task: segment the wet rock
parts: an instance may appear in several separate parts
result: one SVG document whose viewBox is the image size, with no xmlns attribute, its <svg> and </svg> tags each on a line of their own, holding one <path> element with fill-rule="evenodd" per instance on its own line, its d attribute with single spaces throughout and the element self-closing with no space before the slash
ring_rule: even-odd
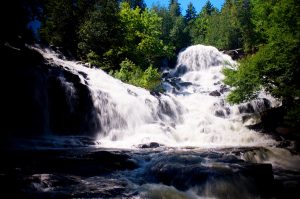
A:
<svg viewBox="0 0 300 199">
<path fill-rule="evenodd" d="M 221 81 L 218 81 L 214 83 L 214 85 L 218 85 L 221 84 Z"/>
<path fill-rule="evenodd" d="M 45 106 L 49 115 L 49 126 L 51 131 L 55 133 L 64 134 L 70 134 L 75 135 L 82 134 L 82 132 L 94 134 L 100 128 L 100 124 L 97 118 L 97 116 L 94 110 L 93 99 L 89 90 L 86 85 L 82 84 L 79 76 L 61 68 L 52 69 L 52 72 L 47 75 L 49 75 L 46 86 L 45 90 L 47 90 L 48 102 Z M 86 120 L 87 117 L 90 120 Z"/>
<path fill-rule="evenodd" d="M 223 94 L 224 93 L 229 91 L 230 89 L 225 85 L 221 85 L 220 88 L 219 92 Z"/>
<path fill-rule="evenodd" d="M 216 90 L 211 92 L 208 94 L 211 96 L 221 96 L 220 92 Z"/>
<path fill-rule="evenodd" d="M 265 131 L 271 131 L 275 132 L 275 130 L 277 127 L 282 125 L 283 123 L 285 112 L 284 108 L 281 105 L 280 107 L 269 109 L 264 111 L 260 113 L 262 124 Z"/>
<path fill-rule="evenodd" d="M 242 116 L 242 120 L 245 126 L 251 126 L 256 125 L 260 123 L 261 123 L 261 118 L 259 114 L 248 114 L 250 115 L 246 115 Z"/>
<path fill-rule="evenodd" d="M 223 53 L 228 55 L 234 60 L 240 59 L 244 57 L 245 55 L 244 51 L 241 49 L 236 49 L 234 50 L 227 50 L 223 51 Z"/>
<path fill-rule="evenodd" d="M 20 182 L 21 188 L 18 194 L 18 198 L 78 198 L 122 198 L 122 195 L 126 189 L 127 182 L 121 179 L 116 179 L 99 176 L 91 177 L 87 178 L 83 178 L 79 176 L 70 176 L 62 174 L 36 174 L 20 179 L 21 183 Z"/>
<path fill-rule="evenodd" d="M 281 140 L 277 146 L 277 147 L 282 148 L 286 148 L 292 146 L 291 141 L 287 140 Z"/>
<path fill-rule="evenodd" d="M 5 120 L 0 130 L 3 132 L 9 132 L 10 136 L 17 136 L 28 137 L 34 135 L 41 135 L 46 132 L 50 131 L 54 134 L 67 135 L 71 134 L 76 135 L 84 133 L 92 135 L 101 128 L 98 121 L 97 116 L 94 110 L 92 97 L 88 87 L 82 83 L 80 76 L 87 77 L 84 73 L 75 74 L 70 70 L 54 64 L 48 64 L 39 53 L 33 50 L 24 47 L 19 51 L 15 52 L 9 48 L 4 50 L 4 63 L 10 63 L 9 67 L 5 67 L 7 77 L 9 77 L 9 84 L 2 84 L 1 90 L 6 94 L 2 97 L 4 101 L 2 111 L 3 117 Z M 18 120 L 18 125 L 15 125 L 16 121 L 16 116 L 23 119 Z"/>
<path fill-rule="evenodd" d="M 224 111 L 222 110 L 216 110 L 214 114 L 215 116 L 223 118 L 225 117 Z"/>
<path fill-rule="evenodd" d="M 47 93 L 45 88 L 47 75 L 45 75 L 48 71 L 43 65 L 44 59 L 40 54 L 23 46 L 16 46 L 13 48 L 1 44 L 2 60 L 2 74 L 4 74 L 0 85 L 1 95 L 1 118 L 3 118 L 1 122 L 0 131 L 3 132 L 0 136 L 0 143 L 2 148 L 2 142 L 7 133 L 9 137 L 16 135 L 28 136 L 40 134 L 45 130 L 44 125 L 47 117 L 44 113 L 45 104 L 47 101 Z M 20 49 L 16 51 L 15 47 Z"/>
<path fill-rule="evenodd" d="M 249 103 L 246 104 L 238 106 L 238 109 L 240 113 L 254 113 L 255 112 L 253 106 Z"/>
<path fill-rule="evenodd" d="M 162 74 L 162 78 L 168 78 L 170 75 L 170 73 L 168 72 L 163 72 Z"/>
<path fill-rule="evenodd" d="M 79 71 L 77 72 L 84 77 L 86 80 L 88 77 L 88 76 L 85 72 Z"/>
<path fill-rule="evenodd" d="M 102 167 L 108 170 L 116 170 L 116 169 L 120 170 L 129 169 L 133 169 L 137 168 L 137 163 L 133 160 L 131 159 L 129 155 L 124 154 L 116 152 L 102 151 L 98 151 L 90 154 L 85 157 L 83 157 L 83 159 L 87 159 L 93 162 L 97 162 L 101 163 Z"/>
<path fill-rule="evenodd" d="M 179 85 L 184 87 L 188 87 L 189 86 L 193 84 L 190 82 L 180 82 Z"/>
<path fill-rule="evenodd" d="M 169 103 L 169 102 L 161 100 L 159 100 L 159 108 L 160 106 L 159 115 L 161 117 L 163 117 L 163 114 L 169 115 L 169 116 L 173 117 L 175 116 L 175 112 L 173 111 L 176 111 L 172 109 Z"/>
<path fill-rule="evenodd" d="M 138 147 L 140 148 L 144 148 L 142 149 L 151 148 L 157 148 L 162 146 L 164 146 L 156 142 L 151 142 L 148 144 L 143 144 Z"/>
<path fill-rule="evenodd" d="M 231 112 L 229 107 L 225 107 L 226 114 L 229 115 Z"/>
<path fill-rule="evenodd" d="M 161 93 L 157 91 L 150 91 L 150 94 L 156 97 L 160 97 L 161 95 Z"/>
<path fill-rule="evenodd" d="M 264 98 L 262 99 L 265 107 L 267 109 L 271 108 L 271 103 L 268 99 Z"/>
<path fill-rule="evenodd" d="M 188 190 L 191 187 L 201 187 L 210 186 L 210 192 L 217 195 L 226 193 L 219 189 L 219 185 L 225 185 L 229 189 L 225 191 L 243 190 L 243 194 L 266 195 L 272 195 L 272 189 L 274 185 L 274 181 L 272 167 L 270 164 L 251 164 L 241 161 L 234 156 L 208 152 L 207 154 L 202 154 L 195 156 L 192 154 L 181 155 L 166 157 L 161 157 L 161 159 L 153 164 L 150 169 L 151 176 L 155 177 L 157 183 L 162 183 L 169 186 L 173 186 L 178 189 L 184 191 Z M 202 195 L 205 190 L 201 189 L 199 195 Z M 210 158 L 210 161 L 206 162 L 206 158 Z"/>
<path fill-rule="evenodd" d="M 76 180 L 75 178 L 58 175 L 50 174 L 35 174 L 25 179 L 25 181 L 28 181 L 31 188 L 32 189 L 36 191 L 47 191 L 60 187 L 69 186 L 73 184 L 77 184 Z"/>
<path fill-rule="evenodd" d="M 188 69 L 188 67 L 184 65 L 179 65 L 181 66 L 178 66 L 176 71 L 174 75 L 172 76 L 180 76 L 186 73 Z"/>
<path fill-rule="evenodd" d="M 129 89 L 127 89 L 127 93 L 133 96 L 137 97 L 138 95 L 134 92 Z"/>
</svg>

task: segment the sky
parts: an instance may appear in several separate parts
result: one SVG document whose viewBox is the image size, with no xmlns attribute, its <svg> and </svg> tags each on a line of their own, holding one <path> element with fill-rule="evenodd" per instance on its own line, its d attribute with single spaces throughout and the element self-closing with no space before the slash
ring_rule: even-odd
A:
<svg viewBox="0 0 300 199">
<path fill-rule="evenodd" d="M 178 0 L 181 6 L 181 10 L 184 15 L 189 3 L 192 2 L 195 8 L 196 8 L 197 14 L 201 9 L 205 4 L 206 4 L 207 0 Z M 144 1 L 147 5 L 147 7 L 151 8 L 153 4 L 164 6 L 166 6 L 167 7 L 170 1 L 171 0 L 144 0 Z M 217 7 L 220 10 L 224 2 L 224 0 L 210 0 L 213 6 Z"/>
</svg>

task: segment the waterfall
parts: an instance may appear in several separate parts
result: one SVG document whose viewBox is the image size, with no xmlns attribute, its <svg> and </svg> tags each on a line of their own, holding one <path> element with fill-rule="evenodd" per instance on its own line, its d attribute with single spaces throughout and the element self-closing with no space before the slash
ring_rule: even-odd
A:
<svg viewBox="0 0 300 199">
<path fill-rule="evenodd" d="M 222 83 L 223 75 L 221 71 L 223 67 L 235 67 L 237 63 L 232 60 L 229 56 L 222 53 L 212 46 L 195 45 L 187 48 L 179 54 L 176 67 L 164 72 L 164 80 L 162 84 L 166 92 L 159 96 L 151 95 L 147 90 L 124 83 L 112 77 L 100 69 L 89 68 L 81 63 L 62 59 L 54 51 L 36 48 L 49 62 L 62 67 L 80 77 L 81 83 L 86 85 L 92 94 L 94 108 L 101 126 L 97 137 L 100 147 L 127 148 L 136 147 L 142 144 L 154 142 L 168 146 L 223 147 L 242 146 L 270 146 L 276 143 L 269 136 L 252 131 L 245 127 L 242 122 L 242 115 L 258 112 L 272 106 L 271 100 L 265 99 L 257 100 L 250 103 L 234 106 L 229 105 L 225 100 L 226 96 L 231 89 Z M 71 94 L 76 92 L 70 84 L 64 84 L 71 87 L 67 90 Z"/>
</svg>

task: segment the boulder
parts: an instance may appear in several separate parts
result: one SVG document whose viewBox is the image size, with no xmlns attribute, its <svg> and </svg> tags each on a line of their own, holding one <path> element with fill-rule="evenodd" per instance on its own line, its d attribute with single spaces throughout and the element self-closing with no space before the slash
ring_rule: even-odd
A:
<svg viewBox="0 0 300 199">
<path fill-rule="evenodd" d="M 245 126 L 251 126 L 256 125 L 260 123 L 261 123 L 261 119 L 260 114 L 250 114 L 242 116 L 242 120 Z"/>
<path fill-rule="evenodd" d="M 151 148 L 157 148 L 162 146 L 164 146 L 156 142 L 149 142 L 151 143 L 139 145 L 139 148 L 144 148 L 142 149 Z"/>
<path fill-rule="evenodd" d="M 214 114 L 215 116 L 223 118 L 225 117 L 224 111 L 222 110 L 216 110 Z"/>
<path fill-rule="evenodd" d="M 239 105 L 238 108 L 239 112 L 242 113 L 254 113 L 255 112 L 253 107 L 250 103 L 246 103 L 246 104 Z"/>
<path fill-rule="evenodd" d="M 225 85 L 221 85 L 220 88 L 219 92 L 223 94 L 224 93 L 229 91 L 230 89 Z"/>
<path fill-rule="evenodd" d="M 218 91 L 216 90 L 211 92 L 208 94 L 211 96 L 221 96 L 221 93 Z"/>
<path fill-rule="evenodd" d="M 149 168 L 150 176 L 155 178 L 155 182 L 164 184 L 169 186 L 173 186 L 179 190 L 185 191 L 193 187 L 199 191 L 198 195 L 208 194 L 212 194 L 211 197 L 223 198 L 224 194 L 228 194 L 232 196 L 236 195 L 236 198 L 242 198 L 252 196 L 256 198 L 255 196 L 268 196 L 272 195 L 272 189 L 274 186 L 274 181 L 272 168 L 272 164 L 258 164 L 248 163 L 241 161 L 232 155 L 216 154 L 213 152 L 207 152 L 207 154 L 199 154 L 195 155 L 191 154 L 180 154 L 161 157 L 159 160 L 154 162 Z M 237 189 L 241 192 L 236 192 Z M 225 185 L 226 190 L 223 189 Z"/>
</svg>

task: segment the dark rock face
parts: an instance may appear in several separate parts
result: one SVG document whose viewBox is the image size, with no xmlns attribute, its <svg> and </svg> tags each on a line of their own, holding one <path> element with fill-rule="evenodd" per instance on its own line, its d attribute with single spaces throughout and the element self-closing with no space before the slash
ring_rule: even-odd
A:
<svg viewBox="0 0 300 199">
<path fill-rule="evenodd" d="M 234 50 L 226 50 L 222 53 L 228 54 L 226 55 L 232 56 L 230 57 L 234 60 L 237 60 L 242 58 L 246 55 L 245 54 L 242 49 L 236 49 Z"/>
<path fill-rule="evenodd" d="M 74 151 L 65 150 L 35 151 L 16 151 L 0 155 L 6 163 L 0 165 L 0 172 L 1 170 L 0 180 L 3 190 L 2 194 L 7 194 L 14 198 L 69 198 L 73 197 L 80 198 L 123 198 L 118 196 L 125 191 L 127 184 L 125 180 L 119 179 L 112 176 L 106 177 L 114 172 L 124 170 L 130 170 L 134 169 L 138 166 L 135 161 L 131 159 L 129 155 L 116 151 L 87 151 L 74 149 Z"/>
<path fill-rule="evenodd" d="M 140 148 L 144 148 L 142 149 L 149 148 L 157 148 L 161 146 L 163 146 L 156 142 L 152 142 L 148 144 L 143 144 L 138 147 Z"/>
<path fill-rule="evenodd" d="M 225 85 L 221 85 L 220 87 L 220 91 L 219 92 L 223 94 L 224 92 L 228 92 L 230 89 Z"/>
<path fill-rule="evenodd" d="M 80 82 L 80 78 L 76 75 L 64 70 L 58 68 L 53 69 L 50 74 L 48 78 L 48 95 L 49 117 L 49 127 L 52 132 L 57 132 L 65 134 L 85 134 L 90 132 L 94 132 L 99 129 L 99 126 L 95 111 L 93 109 L 93 104 L 92 97 L 89 90 L 85 85 Z"/>
<path fill-rule="evenodd" d="M 5 118 L 0 128 L 1 132 L 5 132 L 1 135 L 6 138 L 16 136 L 40 135 L 49 131 L 55 134 L 87 134 L 91 135 L 101 128 L 96 116 L 93 105 L 93 101 L 89 90 L 86 85 L 82 84 L 78 75 L 76 75 L 64 69 L 60 66 L 48 65 L 40 54 L 21 45 L 16 48 L 1 46 L 4 57 L 3 64 L 3 71 L 5 75 L 2 79 L 1 88 L 3 104 L 1 102 L 1 118 Z"/>
<path fill-rule="evenodd" d="M 187 66 L 183 65 L 182 65 L 178 66 L 178 67 L 174 75 L 175 76 L 180 76 L 186 73 L 188 69 L 187 70 Z"/>
<path fill-rule="evenodd" d="M 0 151 L 2 162 L 0 166 L 0 183 L 3 189 L 2 194 L 8 194 L 14 198 L 134 198 L 139 195 L 143 185 L 151 184 L 175 187 L 179 191 L 186 191 L 192 189 L 194 193 L 203 198 L 231 198 L 235 199 L 246 198 L 292 198 L 299 193 L 300 172 L 294 172 L 277 170 L 269 164 L 254 163 L 258 153 L 267 154 L 264 148 L 245 148 L 210 150 L 203 150 L 195 149 L 177 150 L 164 148 L 149 150 L 121 150 L 86 148 L 47 150 L 16 150 L 4 152 Z M 283 178 L 273 178 L 273 172 L 278 176 L 283 176 Z"/>
<path fill-rule="evenodd" d="M 150 91 L 151 92 L 149 93 L 155 97 L 160 97 L 161 95 L 162 94 L 157 91 Z"/>
<path fill-rule="evenodd" d="M 222 110 L 216 110 L 214 114 L 215 114 L 215 116 L 223 118 L 225 117 L 224 111 Z"/>
<path fill-rule="evenodd" d="M 19 133 L 21 134 L 25 132 L 31 134 L 44 131 L 44 125 L 46 118 L 43 111 L 44 106 L 47 100 L 46 97 L 46 89 L 41 89 L 46 85 L 45 76 L 45 68 L 41 67 L 43 60 L 42 56 L 23 47 L 21 51 L 21 46 L 17 48 L 12 48 L 0 45 L 3 54 L 2 67 L 1 68 L 3 76 L 0 81 L 2 81 L 0 85 L 1 89 L 1 116 L 2 120 L 1 131 L 9 136 L 11 136 L 10 132 Z M 35 85 L 40 85 L 40 87 L 35 89 Z"/>
<path fill-rule="evenodd" d="M 211 96 L 221 96 L 220 92 L 216 90 L 211 92 L 208 94 Z"/>
<path fill-rule="evenodd" d="M 199 196 L 205 194 L 206 189 L 215 194 L 214 196 L 220 196 L 216 198 L 224 198 L 224 194 L 228 194 L 235 198 L 240 198 L 259 195 L 263 195 L 268 196 L 272 195 L 272 188 L 274 185 L 273 173 L 271 164 L 249 164 L 242 161 L 233 156 L 220 154 L 221 153 L 208 153 L 195 156 L 192 154 L 184 154 L 170 155 L 154 162 L 150 169 L 152 176 L 154 176 L 157 182 L 174 187 L 180 190 L 185 191 L 192 187 L 198 187 Z M 229 191 L 233 191 L 238 190 L 241 192 L 232 193 Z M 210 158 L 211 162 L 206 162 L 206 158 Z M 224 190 L 221 186 L 225 186 L 229 189 Z M 252 183 L 256 186 L 254 188 Z M 217 161 L 213 161 L 214 158 Z"/>
<path fill-rule="evenodd" d="M 240 113 L 254 113 L 255 112 L 253 106 L 249 103 L 245 104 L 247 105 L 240 105 L 238 108 Z"/>
</svg>

